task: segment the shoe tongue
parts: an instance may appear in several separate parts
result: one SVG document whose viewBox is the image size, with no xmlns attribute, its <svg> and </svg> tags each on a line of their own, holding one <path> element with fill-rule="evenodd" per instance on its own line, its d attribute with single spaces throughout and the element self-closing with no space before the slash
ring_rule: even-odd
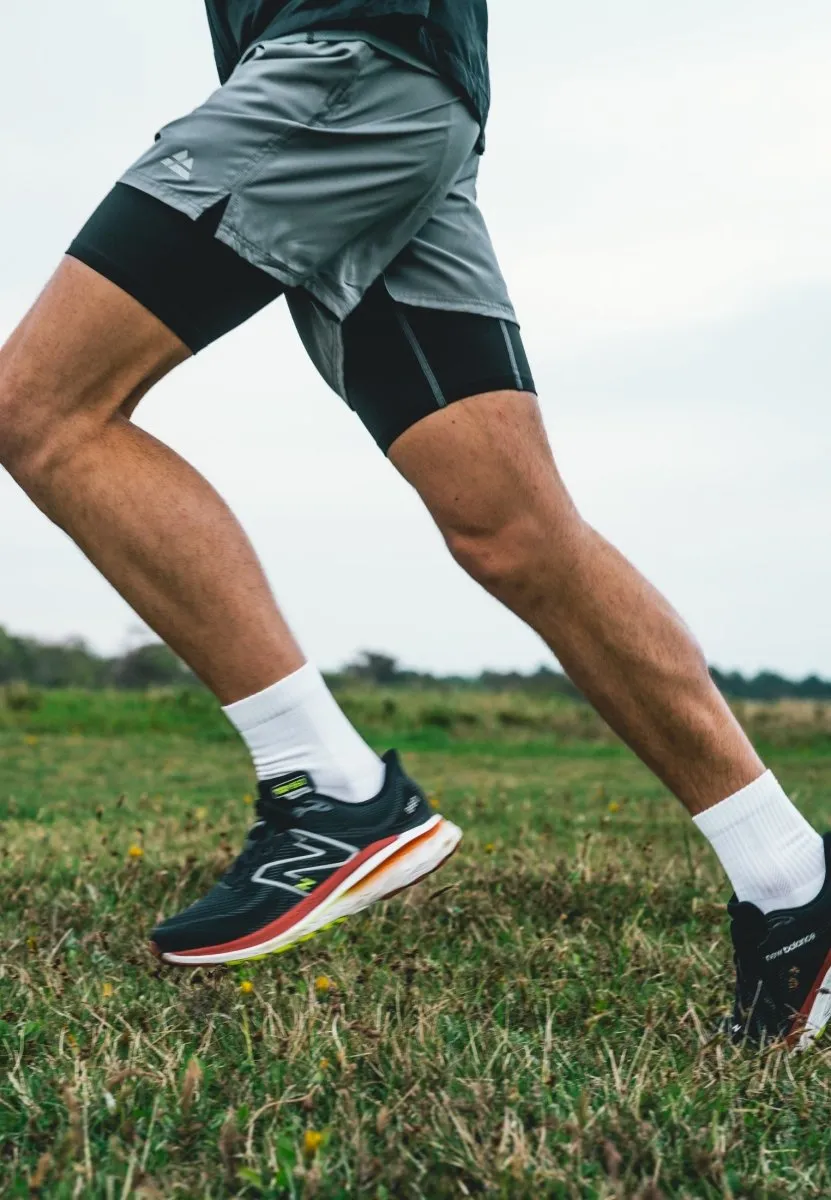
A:
<svg viewBox="0 0 831 1200">
<path fill-rule="evenodd" d="M 281 827 L 288 824 L 293 820 L 307 819 L 311 813 L 330 813 L 336 802 L 317 791 L 312 777 L 307 772 L 298 772 L 260 783 L 260 797 L 258 805 L 258 813 L 261 820 L 270 826 L 275 825 Z"/>
<path fill-rule="evenodd" d="M 316 794 L 316 790 L 313 780 L 307 772 L 293 772 L 259 784 L 259 793 L 261 805 L 270 810 L 277 806 L 283 809 L 288 809 L 299 800 Z"/>
</svg>

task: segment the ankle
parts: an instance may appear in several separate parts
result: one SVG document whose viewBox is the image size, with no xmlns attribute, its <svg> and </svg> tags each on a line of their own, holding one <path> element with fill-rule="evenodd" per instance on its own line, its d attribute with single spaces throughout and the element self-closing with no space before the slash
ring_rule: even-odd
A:
<svg viewBox="0 0 831 1200">
<path fill-rule="evenodd" d="M 373 798 L 383 789 L 384 764 L 366 744 L 339 708 L 320 673 L 314 666 L 308 664 L 286 678 L 258 693 L 225 708 L 226 714 L 249 746 L 259 781 L 269 781 L 298 771 L 310 777 L 316 790 L 335 799 L 358 804 Z"/>
<path fill-rule="evenodd" d="M 823 840 L 793 805 L 772 773 L 768 771 L 748 786 L 719 804 L 694 818 L 695 824 L 711 843 L 732 883 L 739 900 L 754 904 L 764 912 L 801 907 L 817 897 L 826 879 L 825 852 Z"/>
</svg>

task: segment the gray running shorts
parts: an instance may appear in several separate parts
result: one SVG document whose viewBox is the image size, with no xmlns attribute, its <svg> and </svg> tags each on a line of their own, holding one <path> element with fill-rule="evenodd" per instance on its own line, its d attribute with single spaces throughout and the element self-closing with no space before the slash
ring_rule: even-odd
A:
<svg viewBox="0 0 831 1200">
<path fill-rule="evenodd" d="M 228 201 L 215 236 L 291 290 L 290 307 L 316 362 L 331 374 L 332 336 L 327 313 L 343 321 L 382 273 L 391 296 L 404 303 L 515 320 L 514 312 L 476 196 L 479 127 L 461 99 L 437 76 L 407 65 L 363 41 L 270 41 L 252 48 L 227 83 L 191 114 L 164 127 L 153 146 L 121 179 L 195 219 L 222 201 Z"/>
<path fill-rule="evenodd" d="M 413 422 L 455 400 L 493 390 L 534 390 L 514 312 L 476 196 L 479 128 L 463 101 L 435 74 L 351 33 L 272 40 L 252 48 L 226 84 L 193 113 L 163 128 L 153 147 L 130 168 L 74 241 L 68 252 L 132 294 L 196 352 L 284 293 L 309 355 L 326 381 L 358 412 L 384 450 Z"/>
</svg>

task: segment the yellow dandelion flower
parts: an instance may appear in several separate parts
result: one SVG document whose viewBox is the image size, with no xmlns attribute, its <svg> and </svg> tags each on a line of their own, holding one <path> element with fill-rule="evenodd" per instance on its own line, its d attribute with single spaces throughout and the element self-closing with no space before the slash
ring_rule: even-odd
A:
<svg viewBox="0 0 831 1200">
<path fill-rule="evenodd" d="M 27 947 L 31 953 L 37 950 L 38 944 L 37 939 L 33 936 L 29 936 L 26 941 Z"/>
<path fill-rule="evenodd" d="M 104 982 L 101 989 L 102 999 L 110 999 L 114 994 L 114 985 L 110 982 Z"/>
<path fill-rule="evenodd" d="M 434 810 L 438 810 L 440 806 L 440 800 L 438 796 L 430 797 L 429 803 L 431 808 Z"/>
<path fill-rule="evenodd" d="M 204 821 L 207 815 L 207 808 L 201 807 L 195 810 L 195 814 L 196 819 L 200 821 Z"/>
<path fill-rule="evenodd" d="M 130 859 L 138 860 L 144 857 L 144 851 L 142 847 L 137 845 L 131 845 L 128 851 L 128 855 Z"/>
<path fill-rule="evenodd" d="M 495 845 L 492 843 L 487 843 L 484 847 L 484 852 L 487 854 L 493 854 L 495 850 Z"/>
<path fill-rule="evenodd" d="M 323 1134 L 314 1130 L 306 1130 L 304 1137 L 304 1152 L 309 1157 L 313 1157 L 321 1147 L 323 1140 Z"/>
<path fill-rule="evenodd" d="M 324 1057 L 320 1061 L 319 1066 L 320 1070 L 325 1071 L 330 1067 L 330 1062 L 328 1058 Z"/>
<path fill-rule="evenodd" d="M 250 995 L 254 993 L 254 984 L 249 980 L 245 980 L 240 983 L 239 990 L 244 995 Z"/>
<path fill-rule="evenodd" d="M 243 796 L 243 803 L 247 806 L 253 805 L 253 794 L 248 793 Z"/>
<path fill-rule="evenodd" d="M 32 735 L 28 735 L 24 737 L 24 742 L 28 747 L 33 747 L 38 745 L 38 737 Z"/>
<path fill-rule="evenodd" d="M 617 801 L 612 801 L 608 806 L 608 812 L 613 815 L 619 813 L 621 810 L 621 806 Z"/>
<path fill-rule="evenodd" d="M 325 994 L 329 992 L 334 987 L 332 980 L 325 976 L 319 976 L 315 981 L 315 988 L 318 993 Z"/>
</svg>

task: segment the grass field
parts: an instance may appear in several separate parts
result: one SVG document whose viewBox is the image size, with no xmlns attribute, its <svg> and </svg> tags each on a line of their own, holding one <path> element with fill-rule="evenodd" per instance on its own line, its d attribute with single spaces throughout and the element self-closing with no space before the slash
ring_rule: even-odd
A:
<svg viewBox="0 0 831 1200">
<path fill-rule="evenodd" d="M 13 695 L 0 711 L 0 802 L 3 899 L 0 929 L 0 1196 L 117 1197 L 421 1197 L 831 1197 L 831 1047 L 796 1058 L 774 1051 L 756 1059 L 711 1036 L 732 985 L 722 883 L 708 851 L 652 778 L 578 705 L 504 696 L 347 696 L 347 704 L 379 749 L 394 739 L 444 812 L 468 831 L 461 853 L 440 876 L 291 953 L 246 968 L 171 973 L 146 954 L 145 933 L 155 920 L 198 896 L 237 850 L 251 814 L 252 785 L 244 754 L 200 698 Z M 831 819 L 831 744 L 827 711 L 779 708 L 746 714 L 786 784 L 819 825 Z"/>
</svg>

